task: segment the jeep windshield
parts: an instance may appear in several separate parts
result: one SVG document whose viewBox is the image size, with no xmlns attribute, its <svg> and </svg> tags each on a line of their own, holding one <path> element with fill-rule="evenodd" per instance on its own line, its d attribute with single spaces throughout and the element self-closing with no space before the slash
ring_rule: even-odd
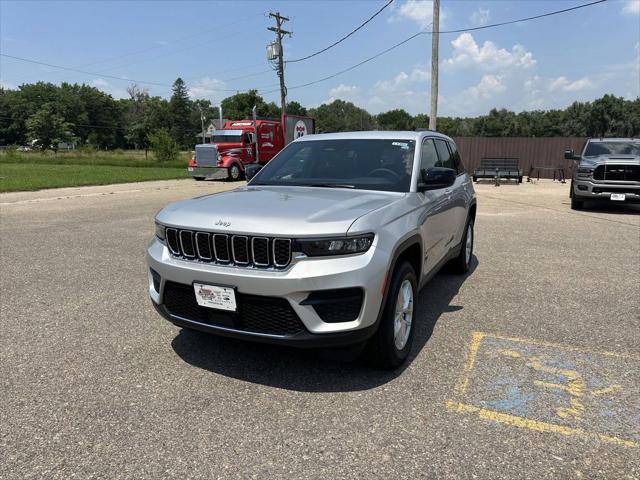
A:
<svg viewBox="0 0 640 480">
<path fill-rule="evenodd" d="M 357 139 L 339 139 L 335 140 L 316 140 L 293 142 L 283 150 L 256 175 L 249 185 L 292 186 L 302 186 L 334 188 L 346 188 L 398 192 L 408 192 L 410 187 L 415 145 L 415 140 Z"/>
<path fill-rule="evenodd" d="M 585 151 L 584 156 L 615 155 L 629 155 L 640 156 L 640 142 L 634 141 L 619 141 L 617 142 L 589 142 Z"/>
</svg>

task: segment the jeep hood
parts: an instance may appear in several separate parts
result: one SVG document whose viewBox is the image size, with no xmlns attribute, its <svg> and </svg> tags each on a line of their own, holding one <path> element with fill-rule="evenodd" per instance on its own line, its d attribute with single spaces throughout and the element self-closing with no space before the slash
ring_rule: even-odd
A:
<svg viewBox="0 0 640 480">
<path fill-rule="evenodd" d="M 389 205 L 402 198 L 405 194 L 401 193 L 310 187 L 246 187 L 173 203 L 161 210 L 156 217 L 157 221 L 165 225 L 198 230 L 271 236 L 301 237 L 305 236 L 344 235 L 355 220 L 366 214 Z"/>
</svg>

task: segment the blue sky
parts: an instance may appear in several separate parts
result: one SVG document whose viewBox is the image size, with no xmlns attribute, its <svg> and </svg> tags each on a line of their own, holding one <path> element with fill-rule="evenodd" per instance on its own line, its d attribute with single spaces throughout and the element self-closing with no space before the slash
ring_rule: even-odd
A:
<svg viewBox="0 0 640 480">
<path fill-rule="evenodd" d="M 0 83 L 8 88 L 36 81 L 89 83 L 117 97 L 124 97 L 129 83 L 105 75 L 145 81 L 162 85 L 143 85 L 153 95 L 170 96 L 170 85 L 178 75 L 185 79 L 193 97 L 211 99 L 214 103 L 238 90 L 256 88 L 264 93 L 277 88 L 277 78 L 266 60 L 265 47 L 274 35 L 265 29 L 273 23 L 265 13 L 276 10 L 292 19 L 285 25 L 294 35 L 285 40 L 285 58 L 301 57 L 328 45 L 366 19 L 384 4 L 385 0 L 269 1 L 12 1 L 0 0 L 0 53 L 83 70 L 96 74 L 76 73 L 0 57 Z M 640 95 L 640 0 L 610 0 L 606 3 L 545 19 L 467 33 L 443 34 L 440 39 L 440 89 L 439 112 L 443 115 L 479 115 L 494 107 L 505 107 L 516 111 L 564 107 L 575 100 L 590 100 L 607 93 L 634 99 Z M 431 1 L 397 0 L 363 29 L 338 46 L 310 60 L 288 65 L 286 71 L 289 99 L 313 107 L 336 98 L 350 100 L 374 113 L 401 107 L 414 114 L 428 111 L 430 72 L 431 36 L 423 35 L 376 60 L 333 79 L 305 88 L 293 87 L 332 74 L 373 55 L 430 25 Z M 526 17 L 587 2 L 571 0 L 441 0 L 441 29 L 457 29 Z M 265 93 L 265 99 L 279 102 L 278 92 Z"/>
</svg>

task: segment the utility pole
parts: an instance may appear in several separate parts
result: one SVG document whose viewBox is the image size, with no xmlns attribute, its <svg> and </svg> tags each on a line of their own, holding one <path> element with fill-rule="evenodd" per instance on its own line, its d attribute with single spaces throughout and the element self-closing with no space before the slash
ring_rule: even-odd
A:
<svg viewBox="0 0 640 480">
<path fill-rule="evenodd" d="M 284 30 L 282 28 L 283 23 L 290 20 L 287 17 L 281 16 L 279 12 L 274 13 L 270 12 L 268 15 L 276 20 L 276 27 L 270 27 L 267 29 L 276 33 L 275 52 L 273 52 L 273 48 L 268 48 L 268 56 L 269 60 L 277 60 L 276 71 L 279 78 L 280 84 L 281 110 L 281 119 L 283 131 L 285 127 L 284 122 L 286 111 L 286 92 L 287 94 L 284 78 L 284 65 L 282 41 L 284 35 L 292 36 L 292 32 Z"/>
<path fill-rule="evenodd" d="M 205 119 L 203 111 L 201 105 L 198 103 L 196 103 L 197 106 L 200 112 L 201 123 L 202 135 L 202 144 L 204 144 L 206 143 L 205 138 L 205 128 L 204 123 Z"/>
<path fill-rule="evenodd" d="M 438 84 L 438 63 L 439 41 L 439 20 L 440 0 L 433 0 L 432 53 L 431 84 L 430 112 L 429 119 L 429 130 L 436 130 L 437 110 Z"/>
</svg>

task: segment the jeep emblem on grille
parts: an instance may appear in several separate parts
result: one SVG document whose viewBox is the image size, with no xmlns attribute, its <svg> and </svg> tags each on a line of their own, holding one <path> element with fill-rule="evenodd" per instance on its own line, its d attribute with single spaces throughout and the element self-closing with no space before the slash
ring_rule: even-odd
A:
<svg viewBox="0 0 640 480">
<path fill-rule="evenodd" d="M 226 222 L 220 219 L 215 223 L 215 227 L 216 226 L 230 227 L 231 223 L 230 222 Z"/>
</svg>

